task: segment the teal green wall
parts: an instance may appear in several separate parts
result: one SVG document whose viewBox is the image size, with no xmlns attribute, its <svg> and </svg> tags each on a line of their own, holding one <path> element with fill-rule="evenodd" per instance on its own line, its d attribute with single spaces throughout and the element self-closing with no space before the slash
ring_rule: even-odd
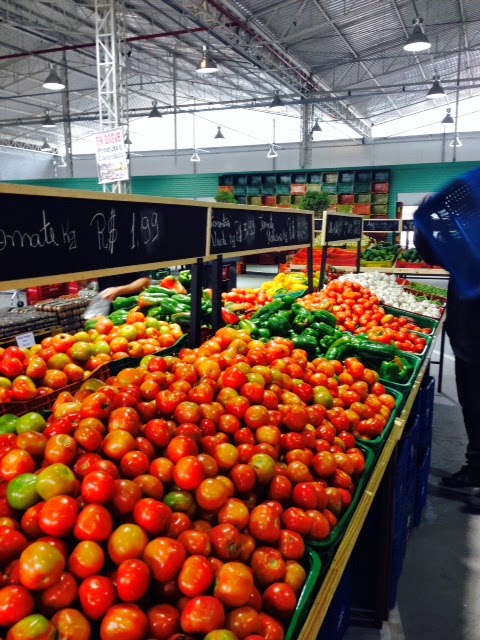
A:
<svg viewBox="0 0 480 640">
<path fill-rule="evenodd" d="M 389 215 L 395 216 L 396 193 L 414 193 L 433 192 L 438 190 L 446 183 L 464 173 L 480 166 L 480 162 L 459 162 L 451 163 L 397 165 L 382 168 L 389 168 L 391 172 Z M 218 174 L 199 174 L 197 175 L 146 176 L 132 178 L 132 193 L 137 194 L 164 197 L 189 198 L 214 197 L 218 189 Z M 17 181 L 22 184 L 95 191 L 103 191 L 96 178 L 68 179 L 60 179 Z M 343 171 L 360 167 L 344 167 Z M 369 170 L 377 167 L 364 167 Z M 289 171 L 278 171 L 283 174 Z M 327 169 L 317 169 L 322 171 Z"/>
</svg>

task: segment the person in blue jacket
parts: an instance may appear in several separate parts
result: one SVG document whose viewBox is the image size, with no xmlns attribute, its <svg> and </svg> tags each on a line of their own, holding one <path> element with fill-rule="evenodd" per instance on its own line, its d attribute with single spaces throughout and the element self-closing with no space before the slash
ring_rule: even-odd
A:
<svg viewBox="0 0 480 640">
<path fill-rule="evenodd" d="M 466 300 L 461 297 L 455 283 L 455 278 L 451 273 L 447 296 L 447 313 L 445 326 L 455 358 L 455 375 L 458 397 L 462 410 L 468 441 L 466 452 L 466 463 L 459 471 L 443 477 L 441 481 L 444 486 L 453 489 L 460 489 L 468 487 L 480 487 L 480 438 L 479 385 L 480 343 L 479 327 L 480 307 L 480 298 Z M 434 253 L 424 235 L 416 228 L 414 238 L 414 243 L 417 250 L 427 263 L 442 265 L 442 256 Z M 469 502 L 471 508 L 480 511 L 480 497 L 474 497 Z"/>
</svg>

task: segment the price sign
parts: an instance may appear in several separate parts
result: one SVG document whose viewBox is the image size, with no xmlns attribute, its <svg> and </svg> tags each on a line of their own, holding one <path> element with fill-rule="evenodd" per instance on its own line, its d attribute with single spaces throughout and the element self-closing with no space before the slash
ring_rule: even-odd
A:
<svg viewBox="0 0 480 640">
<path fill-rule="evenodd" d="M 259 209 L 248 209 L 240 207 L 212 207 L 212 212 L 209 232 L 210 244 L 209 255 L 229 254 L 254 253 L 258 251 L 284 247 L 305 246 L 312 242 L 312 219 L 313 213 L 298 213 L 282 211 L 263 211 Z"/>
<path fill-rule="evenodd" d="M 99 275 L 106 270 L 113 274 L 118 269 L 125 273 L 132 272 L 178 260 L 178 264 L 204 256 L 206 249 L 207 206 L 144 197 L 75 193 L 63 190 L 0 185 L 0 198 L 2 214 L 0 221 L 0 257 L 2 268 L 0 288 L 7 289 L 20 285 L 31 286 L 49 276 L 82 274 Z"/>
<path fill-rule="evenodd" d="M 415 229 L 414 220 L 402 220 L 402 231 L 406 231 L 404 232 L 410 231 L 414 231 Z"/>
<path fill-rule="evenodd" d="M 393 219 L 367 219 L 363 220 L 363 231 L 367 233 L 384 233 L 388 232 L 397 233 L 400 231 L 400 220 L 391 218 Z"/>
<path fill-rule="evenodd" d="M 318 219 L 316 218 L 314 221 L 314 227 L 316 232 L 321 232 L 323 228 L 323 220 L 322 218 Z"/>
<path fill-rule="evenodd" d="M 330 244 L 342 242 L 351 242 L 361 240 L 362 234 L 362 217 L 357 215 L 339 213 L 327 211 L 325 215 L 325 223 L 323 226 L 323 237 L 322 244 Z"/>
<path fill-rule="evenodd" d="M 22 334 L 18 334 L 15 338 L 18 347 L 28 349 L 35 345 L 35 338 L 33 332 L 27 332 Z"/>
</svg>

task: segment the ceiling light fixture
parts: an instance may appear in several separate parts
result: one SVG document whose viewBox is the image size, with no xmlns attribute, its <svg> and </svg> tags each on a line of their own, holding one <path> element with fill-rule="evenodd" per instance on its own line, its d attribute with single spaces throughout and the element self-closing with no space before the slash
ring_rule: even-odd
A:
<svg viewBox="0 0 480 640">
<path fill-rule="evenodd" d="M 460 139 L 458 133 L 451 142 L 449 146 L 452 148 L 455 147 L 462 147 L 462 143 Z"/>
<path fill-rule="evenodd" d="M 201 74 L 210 74 L 218 72 L 217 66 L 213 59 L 210 56 L 209 50 L 207 45 L 203 45 L 203 51 L 202 58 L 196 70 L 196 73 Z"/>
<path fill-rule="evenodd" d="M 41 126 L 44 128 L 52 128 L 56 126 L 55 122 L 51 118 L 48 110 L 46 110 L 44 119 Z"/>
<path fill-rule="evenodd" d="M 321 132 L 322 130 L 320 126 L 318 120 L 320 119 L 316 118 L 315 119 L 315 123 L 311 130 L 311 134 L 318 132 Z"/>
<path fill-rule="evenodd" d="M 50 151 L 52 150 L 45 137 L 44 142 L 40 149 L 43 151 Z"/>
<path fill-rule="evenodd" d="M 128 133 L 127 133 L 124 138 L 124 144 L 127 145 L 132 145 L 132 142 L 130 138 Z"/>
<path fill-rule="evenodd" d="M 424 51 L 430 48 L 431 44 L 428 39 L 424 31 L 423 26 L 423 20 L 420 18 L 415 18 L 413 21 L 413 28 L 412 32 L 404 46 L 404 50 L 414 53 Z"/>
<path fill-rule="evenodd" d="M 270 105 L 269 106 L 270 109 L 277 109 L 285 107 L 284 103 L 281 99 L 278 90 L 275 90 L 274 97 Z"/>
<path fill-rule="evenodd" d="M 196 149 L 194 149 L 194 153 L 192 155 L 190 159 L 191 162 L 200 162 L 200 158 Z"/>
<path fill-rule="evenodd" d="M 214 139 L 224 139 L 225 137 L 222 132 L 221 130 L 221 126 L 217 126 L 217 132 L 215 136 L 214 135 Z"/>
<path fill-rule="evenodd" d="M 433 82 L 432 86 L 428 92 L 426 98 L 429 99 L 436 99 L 440 97 L 445 96 L 445 92 L 440 82 L 440 76 L 434 74 L 433 78 Z"/>
<path fill-rule="evenodd" d="M 157 107 L 158 102 L 154 100 L 153 102 L 152 100 L 152 108 L 148 116 L 148 118 L 161 118 L 162 116 L 160 112 Z"/>
<path fill-rule="evenodd" d="M 270 144 L 269 149 L 269 151 L 266 157 L 270 159 L 278 157 L 278 155 L 275 149 L 275 144 Z"/>
<path fill-rule="evenodd" d="M 60 78 L 56 70 L 56 64 L 50 64 L 50 71 L 48 76 L 43 84 L 44 88 L 54 91 L 59 91 L 65 89 L 65 85 Z"/>
<path fill-rule="evenodd" d="M 447 112 L 446 116 L 442 119 L 441 123 L 444 124 L 454 124 L 454 120 L 452 116 L 451 115 L 451 108 L 447 108 Z"/>
</svg>

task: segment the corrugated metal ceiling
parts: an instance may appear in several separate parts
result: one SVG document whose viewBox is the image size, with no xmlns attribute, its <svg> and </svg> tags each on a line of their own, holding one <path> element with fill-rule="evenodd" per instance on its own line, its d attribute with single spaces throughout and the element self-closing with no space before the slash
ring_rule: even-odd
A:
<svg viewBox="0 0 480 640">
<path fill-rule="evenodd" d="M 192 109 L 194 104 L 207 108 L 266 105 L 276 87 L 299 114 L 301 96 L 318 100 L 314 114 L 346 121 L 358 132 L 362 127 L 430 108 L 431 102 L 424 99 L 434 73 L 440 75 L 449 100 L 453 101 L 458 80 L 461 98 L 480 94 L 480 0 L 219 0 L 125 0 L 125 17 L 131 55 L 127 61 L 130 117 L 146 115 L 155 99 L 166 114 L 174 109 L 174 66 L 176 75 L 177 107 Z M 93 0 L 63 0 L 59 2 L 40 0 L 0 0 L 0 138 L 41 144 L 45 137 L 53 147 L 64 143 L 63 121 L 70 118 L 73 138 L 83 137 L 99 129 L 95 52 L 95 17 Z M 421 17 L 432 46 L 428 52 L 415 55 L 402 50 L 415 16 Z M 62 94 L 46 91 L 42 85 L 52 61 L 68 77 L 70 113 L 66 113 Z M 220 68 L 219 74 L 200 78 L 195 72 L 202 45 L 208 43 Z M 40 124 L 47 109 L 58 125 L 46 131 Z"/>
</svg>

